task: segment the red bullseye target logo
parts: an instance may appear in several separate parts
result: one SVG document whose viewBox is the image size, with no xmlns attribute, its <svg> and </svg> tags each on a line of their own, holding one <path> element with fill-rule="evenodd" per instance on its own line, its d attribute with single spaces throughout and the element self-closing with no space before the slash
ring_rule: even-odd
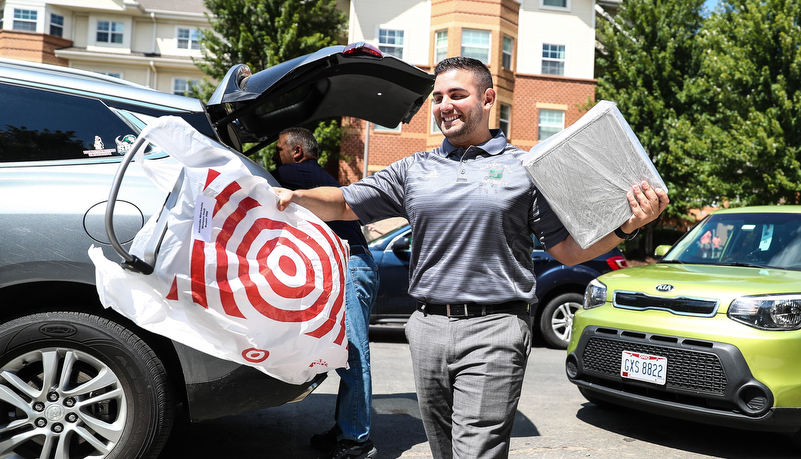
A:
<svg viewBox="0 0 801 459">
<path fill-rule="evenodd" d="M 254 363 L 258 363 L 262 362 L 267 359 L 269 355 L 269 351 L 254 348 L 250 348 L 243 351 L 242 354 L 243 358 L 249 362 Z"/>
<path fill-rule="evenodd" d="M 344 314 L 337 320 L 344 305 L 344 284 L 347 249 L 331 230 L 325 226 L 306 220 L 302 221 L 296 226 L 269 217 L 278 209 L 268 209 L 242 191 L 247 186 L 246 178 L 229 184 L 216 196 L 213 217 L 214 234 L 210 243 L 197 238 L 193 243 L 190 272 L 192 297 L 194 302 L 206 308 L 217 306 L 231 317 L 250 319 L 258 315 L 283 323 L 308 323 L 307 335 L 318 338 L 332 332 L 336 333 L 335 344 L 342 344 L 345 335 Z M 241 353 L 248 362 L 260 362 L 268 357 L 269 352 L 251 347 Z M 206 185 L 211 184 L 220 175 L 210 170 Z"/>
</svg>

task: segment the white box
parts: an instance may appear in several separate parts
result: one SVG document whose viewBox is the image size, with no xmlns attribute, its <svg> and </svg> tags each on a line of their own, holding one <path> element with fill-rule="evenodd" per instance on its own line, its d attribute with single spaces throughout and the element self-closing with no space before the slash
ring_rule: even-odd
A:
<svg viewBox="0 0 801 459">
<path fill-rule="evenodd" d="M 522 164 L 566 228 L 581 247 L 586 248 L 598 241 L 628 220 L 632 214 L 626 195 L 633 185 L 645 180 L 653 187 L 667 188 L 638 139 L 614 103 L 609 101 L 600 101 L 574 124 L 535 146 L 522 160 Z"/>
</svg>

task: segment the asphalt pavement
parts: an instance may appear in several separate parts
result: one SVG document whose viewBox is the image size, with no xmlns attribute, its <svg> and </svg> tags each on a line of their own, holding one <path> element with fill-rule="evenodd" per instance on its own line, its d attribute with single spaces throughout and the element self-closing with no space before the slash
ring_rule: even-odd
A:
<svg viewBox="0 0 801 459">
<path fill-rule="evenodd" d="M 749 458 L 801 458 L 801 447 L 795 445 L 787 435 L 761 432 L 749 432 L 691 423 L 625 409 L 603 409 L 586 401 L 564 375 L 564 351 L 534 346 L 531 354 L 512 436 L 510 459 L 595 458 L 609 459 L 626 458 Z M 192 458 L 197 459 L 227 458 L 246 459 L 315 459 L 321 454 L 308 445 L 308 437 L 331 427 L 339 377 L 333 372 L 318 390 L 301 402 L 201 423 L 177 425 L 160 459 Z M 415 393 L 408 347 L 401 329 L 376 327 L 371 330 L 371 347 L 374 385 L 373 416 L 373 438 L 381 459 L 408 458 L 431 458 L 421 421 Z"/>
</svg>

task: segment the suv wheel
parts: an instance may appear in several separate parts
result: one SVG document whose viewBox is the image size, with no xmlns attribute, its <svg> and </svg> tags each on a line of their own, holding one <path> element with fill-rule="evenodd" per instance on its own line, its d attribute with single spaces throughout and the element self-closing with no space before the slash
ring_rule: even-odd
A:
<svg viewBox="0 0 801 459">
<path fill-rule="evenodd" d="M 155 458 L 168 437 L 173 417 L 172 401 L 164 366 L 147 344 L 124 327 L 105 318 L 78 312 L 54 312 L 30 315 L 12 321 L 0 327 L 0 457 L 37 458 Z"/>
<path fill-rule="evenodd" d="M 558 296 L 545 305 L 540 318 L 540 330 L 545 341 L 550 346 L 559 349 L 566 349 L 569 343 L 571 336 L 573 317 L 576 311 L 582 306 L 583 300 L 583 295 L 578 293 L 566 293 Z"/>
</svg>

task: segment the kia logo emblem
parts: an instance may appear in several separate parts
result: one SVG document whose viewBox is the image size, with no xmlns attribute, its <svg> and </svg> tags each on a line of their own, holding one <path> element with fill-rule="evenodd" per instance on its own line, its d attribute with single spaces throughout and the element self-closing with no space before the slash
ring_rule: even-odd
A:
<svg viewBox="0 0 801 459">
<path fill-rule="evenodd" d="M 675 286 L 668 284 L 660 284 L 655 287 L 656 291 L 663 292 L 668 292 L 673 290 Z"/>
</svg>

